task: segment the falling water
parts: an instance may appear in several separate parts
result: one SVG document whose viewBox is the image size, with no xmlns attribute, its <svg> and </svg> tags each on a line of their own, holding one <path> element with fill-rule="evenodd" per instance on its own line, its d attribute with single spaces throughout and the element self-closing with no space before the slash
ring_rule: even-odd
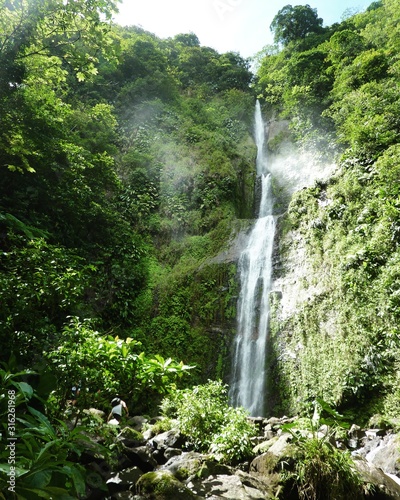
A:
<svg viewBox="0 0 400 500">
<path fill-rule="evenodd" d="M 232 406 L 244 406 L 252 416 L 264 416 L 265 410 L 266 376 L 266 356 L 268 333 L 269 311 L 269 293 L 271 289 L 272 261 L 272 255 L 275 227 L 275 222 L 272 214 L 273 206 L 271 187 L 271 176 L 267 169 L 267 158 L 264 145 L 265 137 L 265 126 L 263 121 L 259 102 L 257 100 L 255 112 L 255 140 L 257 148 L 257 158 L 256 162 L 257 172 L 261 182 L 261 198 L 258 218 L 250 234 L 246 249 L 242 252 L 238 263 L 240 276 L 241 288 L 238 304 L 238 318 L 237 333 L 235 338 L 230 399 Z"/>
</svg>

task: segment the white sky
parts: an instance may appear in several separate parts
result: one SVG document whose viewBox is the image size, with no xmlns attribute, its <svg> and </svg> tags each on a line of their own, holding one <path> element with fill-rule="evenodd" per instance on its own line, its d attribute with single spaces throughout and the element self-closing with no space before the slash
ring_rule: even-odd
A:
<svg viewBox="0 0 400 500">
<path fill-rule="evenodd" d="M 272 36 L 269 27 L 274 17 L 280 9 L 286 5 L 304 5 L 308 4 L 313 8 L 317 8 L 318 16 L 322 18 L 325 26 L 341 21 L 344 13 L 349 10 L 353 13 L 364 10 L 373 0 L 305 0 L 301 1 L 281 0 L 123 0 L 119 7 L 119 13 L 114 20 L 121 25 L 137 25 L 161 38 L 172 37 L 180 33 L 195 33 L 199 39 L 201 45 L 212 47 L 220 53 L 231 51 L 239 52 L 245 58 L 253 56 L 266 45 L 272 43 Z"/>
</svg>

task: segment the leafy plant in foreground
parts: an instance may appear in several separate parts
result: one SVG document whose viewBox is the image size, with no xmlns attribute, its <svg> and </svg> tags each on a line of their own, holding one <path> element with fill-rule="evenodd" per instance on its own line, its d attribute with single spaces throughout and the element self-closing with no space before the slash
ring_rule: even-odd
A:
<svg viewBox="0 0 400 500">
<path fill-rule="evenodd" d="M 33 373 L 30 369 L 12 373 L 7 365 L 3 364 L 0 374 L 0 378 L 4 391 L 0 399 L 1 432 L 9 445 L 0 450 L 0 498 L 8 498 L 12 495 L 19 500 L 29 500 L 58 498 L 68 500 L 84 497 L 86 490 L 86 470 L 72 459 L 78 459 L 90 440 L 91 451 L 103 454 L 105 450 L 99 445 L 94 445 L 86 434 L 84 426 L 69 429 L 65 423 L 58 421 L 54 425 L 49 421 L 45 414 L 33 407 L 41 404 L 32 386 L 24 380 Z"/>
<path fill-rule="evenodd" d="M 364 498 L 362 485 L 363 481 L 357 472 L 349 452 L 337 449 L 335 443 L 335 437 L 347 426 L 341 415 L 320 398 L 316 403 L 314 415 L 306 426 L 306 430 L 291 431 L 291 427 L 297 426 L 298 422 L 285 427 L 293 436 L 294 453 L 295 461 L 294 470 L 283 475 L 288 479 L 295 482 L 300 500 L 346 500 L 350 498 L 356 500 Z M 326 420 L 320 417 L 320 412 L 327 414 Z M 320 431 L 322 423 L 325 427 L 324 433 Z"/>
<path fill-rule="evenodd" d="M 251 454 L 253 447 L 251 439 L 256 434 L 254 424 L 248 418 L 246 410 L 241 407 L 236 408 L 228 407 L 225 414 L 225 423 L 214 434 L 212 438 L 212 442 L 209 450 L 219 461 L 231 463 L 246 459 Z"/>
<path fill-rule="evenodd" d="M 193 367 L 175 361 L 170 358 L 166 359 L 159 355 L 149 358 L 141 350 L 141 343 L 131 338 L 122 339 L 108 335 L 103 335 L 93 329 L 89 321 L 82 321 L 77 318 L 71 318 L 70 324 L 64 327 L 63 341 L 56 350 L 44 354 L 50 363 L 58 381 L 58 390 L 56 396 L 61 406 L 64 405 L 74 384 L 79 384 L 81 388 L 78 404 L 82 408 L 92 404 L 104 403 L 117 394 L 131 402 L 138 402 L 141 398 L 148 403 L 150 394 L 154 396 L 167 393 L 176 389 L 177 381 Z M 146 392 L 146 398 L 142 395 Z"/>
<path fill-rule="evenodd" d="M 303 500 L 345 500 L 349 498 L 355 500 L 363 498 L 362 491 L 362 482 L 355 469 L 354 465 L 348 452 L 340 451 L 325 438 L 315 437 L 309 438 L 301 438 L 296 441 L 297 448 L 295 469 L 292 475 L 297 487 L 300 499 Z"/>
</svg>

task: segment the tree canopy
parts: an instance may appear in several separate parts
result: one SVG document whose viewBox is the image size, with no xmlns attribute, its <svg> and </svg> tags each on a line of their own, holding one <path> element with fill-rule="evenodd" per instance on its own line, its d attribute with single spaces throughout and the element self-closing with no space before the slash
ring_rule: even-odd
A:
<svg viewBox="0 0 400 500">
<path fill-rule="evenodd" d="M 281 43 L 285 46 L 292 42 L 303 38 L 312 33 L 320 33 L 322 30 L 323 19 L 318 17 L 317 8 L 312 8 L 308 5 L 293 6 L 289 4 L 278 11 L 269 27 L 274 34 L 274 39 L 275 43 Z"/>
</svg>

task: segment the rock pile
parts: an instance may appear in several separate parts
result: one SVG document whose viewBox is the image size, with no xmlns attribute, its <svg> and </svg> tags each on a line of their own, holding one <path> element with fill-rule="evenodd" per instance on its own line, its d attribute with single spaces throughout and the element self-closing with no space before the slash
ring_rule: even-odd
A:
<svg viewBox="0 0 400 500">
<path fill-rule="evenodd" d="M 119 451 L 117 462 L 112 470 L 102 461 L 94 457 L 86 463 L 90 488 L 87 500 L 143 500 L 147 499 L 160 500 L 222 499 L 239 500 L 298 499 L 298 493 L 281 481 L 280 471 L 293 465 L 292 441 L 294 432 L 285 430 L 286 425 L 294 422 L 294 418 L 252 418 L 258 429 L 258 436 L 254 440 L 253 458 L 247 462 L 229 466 L 218 462 L 210 455 L 198 453 L 187 448 L 185 440 L 175 428 L 155 436 L 151 427 L 143 431 L 144 425 L 155 421 L 147 422 L 143 417 L 133 417 L 120 431 L 116 439 L 116 445 Z M 362 430 L 354 425 L 345 439 L 333 444 L 340 448 L 353 449 L 354 461 L 365 482 L 374 484 L 374 489 L 364 498 L 373 499 L 400 499 L 400 485 L 398 481 L 400 457 L 400 448 L 397 435 L 381 430 Z M 95 481 L 90 482 L 91 471 L 96 478 L 99 474 L 105 479 L 106 489 Z M 328 427 L 322 426 L 318 431 L 318 436 L 322 439 L 328 438 Z"/>
</svg>

